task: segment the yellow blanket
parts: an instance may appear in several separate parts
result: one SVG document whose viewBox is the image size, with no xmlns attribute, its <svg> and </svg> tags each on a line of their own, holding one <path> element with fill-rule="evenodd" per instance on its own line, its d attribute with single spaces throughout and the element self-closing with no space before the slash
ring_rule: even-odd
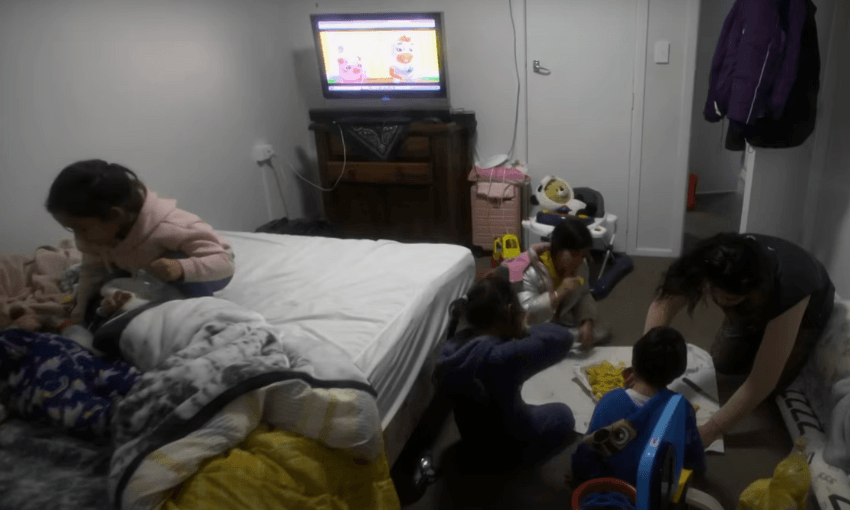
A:
<svg viewBox="0 0 850 510">
<path fill-rule="evenodd" d="M 227 509 L 328 509 L 399 510 L 400 503 L 390 476 L 386 457 L 384 453 L 372 462 L 360 461 L 349 451 L 332 449 L 318 442 L 288 431 L 274 430 L 265 425 L 260 425 L 237 447 L 227 453 L 205 461 L 198 471 L 173 492 L 170 498 L 158 508 L 162 510 Z"/>
</svg>

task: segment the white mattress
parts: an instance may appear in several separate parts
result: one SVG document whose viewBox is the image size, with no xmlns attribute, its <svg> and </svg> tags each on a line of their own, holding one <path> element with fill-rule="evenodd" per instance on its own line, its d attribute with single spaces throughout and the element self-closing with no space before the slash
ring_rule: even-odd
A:
<svg viewBox="0 0 850 510">
<path fill-rule="evenodd" d="M 262 314 L 285 333 L 330 341 L 347 352 L 368 378 L 378 393 L 378 406 L 382 414 L 382 427 L 386 428 L 407 395 L 428 354 L 445 336 L 448 323 L 448 304 L 468 291 L 475 278 L 475 263 L 470 250 L 459 246 L 442 244 L 404 244 L 391 241 L 350 240 L 239 232 L 219 232 L 232 244 L 237 268 L 232 282 L 216 296 L 238 303 Z"/>
</svg>

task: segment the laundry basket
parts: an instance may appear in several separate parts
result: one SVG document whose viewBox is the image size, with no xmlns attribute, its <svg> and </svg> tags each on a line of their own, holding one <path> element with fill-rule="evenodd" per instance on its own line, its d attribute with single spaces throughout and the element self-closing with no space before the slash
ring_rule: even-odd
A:
<svg viewBox="0 0 850 510">
<path fill-rule="evenodd" d="M 494 239 L 510 233 L 521 240 L 522 230 L 522 211 L 525 198 L 525 190 L 530 179 L 521 163 L 514 166 L 502 166 L 485 169 L 476 166 L 470 171 L 469 180 L 475 183 L 471 187 L 472 229 L 473 245 L 488 252 L 492 250 Z"/>
</svg>

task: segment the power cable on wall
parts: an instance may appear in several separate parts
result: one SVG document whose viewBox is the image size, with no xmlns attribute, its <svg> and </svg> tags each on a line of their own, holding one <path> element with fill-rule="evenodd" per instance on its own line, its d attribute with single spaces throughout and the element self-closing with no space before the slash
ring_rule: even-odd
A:
<svg viewBox="0 0 850 510">
<path fill-rule="evenodd" d="M 517 50 L 517 37 L 516 26 L 513 11 L 512 0 L 508 0 L 508 4 L 513 36 L 513 53 L 515 65 L 515 70 L 517 86 L 517 91 L 515 111 L 515 118 L 512 142 L 510 150 L 508 153 L 508 159 L 513 161 L 515 151 L 517 138 L 519 113 L 521 94 L 521 82 L 518 63 Z"/>
</svg>

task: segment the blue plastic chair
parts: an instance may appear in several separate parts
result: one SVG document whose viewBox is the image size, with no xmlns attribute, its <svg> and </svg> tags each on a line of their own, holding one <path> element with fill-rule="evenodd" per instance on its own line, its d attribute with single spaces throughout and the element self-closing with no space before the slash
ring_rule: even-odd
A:
<svg viewBox="0 0 850 510">
<path fill-rule="evenodd" d="M 673 508 L 723 509 L 715 499 L 704 492 L 689 488 L 690 480 L 686 480 L 680 491 L 680 479 L 682 475 L 687 431 L 686 424 L 689 403 L 682 395 L 676 394 L 668 401 L 656 423 L 649 441 L 643 452 L 639 463 L 636 490 L 636 510 L 667 510 Z"/>
</svg>

